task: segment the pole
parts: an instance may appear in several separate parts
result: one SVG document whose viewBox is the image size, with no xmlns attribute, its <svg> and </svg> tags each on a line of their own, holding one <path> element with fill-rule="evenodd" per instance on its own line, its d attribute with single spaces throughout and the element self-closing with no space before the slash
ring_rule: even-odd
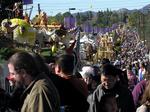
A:
<svg viewBox="0 0 150 112">
<path fill-rule="evenodd" d="M 38 4 L 38 10 L 39 16 L 41 12 L 40 5 L 40 4 Z"/>
<path fill-rule="evenodd" d="M 75 74 L 78 69 L 80 65 L 80 36 L 81 28 L 79 26 L 77 29 L 78 34 L 77 32 L 77 41 L 75 50 L 77 58 L 76 62 L 77 60 L 77 62 L 74 68 L 74 73 L 72 74 Z"/>
<path fill-rule="evenodd" d="M 145 45 L 145 25 L 144 23 L 145 19 L 144 21 L 145 18 L 143 13 L 142 16 L 142 30 L 144 42 L 144 47 Z"/>
<path fill-rule="evenodd" d="M 77 41 L 76 52 L 79 56 L 80 52 L 80 27 L 78 27 L 78 32 Z"/>
<path fill-rule="evenodd" d="M 30 11 L 29 14 L 29 21 L 33 10 L 33 6 L 32 6 Z"/>
</svg>

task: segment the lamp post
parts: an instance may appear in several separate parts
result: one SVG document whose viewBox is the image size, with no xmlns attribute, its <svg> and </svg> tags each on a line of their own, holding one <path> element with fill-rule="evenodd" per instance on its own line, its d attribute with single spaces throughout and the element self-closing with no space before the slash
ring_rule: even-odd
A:
<svg viewBox="0 0 150 112">
<path fill-rule="evenodd" d="M 76 22 L 74 25 L 74 21 L 76 21 L 76 18 L 74 17 L 73 16 L 71 13 L 72 10 L 76 10 L 76 8 L 69 8 L 69 13 L 70 13 L 69 17 L 69 21 L 72 26 L 72 22 L 74 26 L 75 25 L 76 27 Z"/>
</svg>

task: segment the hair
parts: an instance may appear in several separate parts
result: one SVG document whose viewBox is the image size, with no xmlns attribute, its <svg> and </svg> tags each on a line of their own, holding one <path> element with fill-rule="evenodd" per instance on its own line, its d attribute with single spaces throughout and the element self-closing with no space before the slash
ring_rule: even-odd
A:
<svg viewBox="0 0 150 112">
<path fill-rule="evenodd" d="M 60 56 L 59 56 L 57 60 L 56 58 L 56 64 L 59 65 L 59 66 L 61 69 L 63 73 L 68 74 L 73 74 L 75 64 L 75 60 L 73 55 L 65 54 Z"/>
<path fill-rule="evenodd" d="M 145 89 L 144 93 L 142 97 L 141 104 L 149 103 L 150 105 L 150 92 L 149 87 L 150 89 L 150 81 L 148 81 L 148 84 Z"/>
<path fill-rule="evenodd" d="M 105 64 L 102 68 L 101 74 L 104 75 L 110 75 L 115 77 L 116 76 L 119 74 L 118 71 L 118 69 L 114 66 L 110 64 Z"/>
<path fill-rule="evenodd" d="M 141 69 L 141 67 L 147 70 L 147 67 L 145 63 L 143 62 L 141 62 L 139 66 L 140 66 Z"/>
<path fill-rule="evenodd" d="M 8 59 L 8 64 L 12 64 L 13 65 L 16 72 L 19 73 L 22 71 L 20 70 L 25 70 L 25 72 L 33 77 L 35 77 L 38 73 L 39 75 L 39 70 L 37 64 L 35 60 L 29 53 L 25 52 L 18 52 L 16 53 L 10 57 L 9 61 Z"/>
<path fill-rule="evenodd" d="M 147 65 L 146 72 L 144 75 L 144 77 L 146 80 L 150 80 L 150 65 Z"/>
<path fill-rule="evenodd" d="M 105 64 L 110 64 L 110 60 L 107 58 L 103 58 L 102 61 L 103 66 Z"/>
<path fill-rule="evenodd" d="M 130 64 L 126 66 L 127 71 L 128 70 L 132 70 L 132 65 Z"/>
<path fill-rule="evenodd" d="M 150 105 L 150 89 L 149 91 L 150 85 L 150 65 L 149 65 L 145 75 L 146 80 L 148 80 L 148 82 L 143 95 L 142 97 L 141 104 L 143 104 L 147 102 L 147 100 Z"/>
</svg>

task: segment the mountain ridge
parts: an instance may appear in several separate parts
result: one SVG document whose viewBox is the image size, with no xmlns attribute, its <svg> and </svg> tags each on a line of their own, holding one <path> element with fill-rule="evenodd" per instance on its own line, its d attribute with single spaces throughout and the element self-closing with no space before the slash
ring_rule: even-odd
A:
<svg viewBox="0 0 150 112">
<path fill-rule="evenodd" d="M 147 5 L 139 9 L 134 9 L 130 10 L 126 8 L 122 8 L 117 10 L 112 10 L 114 13 L 114 11 L 120 13 L 132 13 L 138 11 L 139 11 L 144 14 L 148 14 L 146 13 L 150 12 L 150 4 Z M 88 12 L 92 12 L 93 16 L 94 15 L 98 12 L 94 11 L 87 11 L 83 12 L 80 12 L 80 14 L 86 14 Z M 73 13 L 73 15 L 76 15 L 78 13 Z"/>
</svg>

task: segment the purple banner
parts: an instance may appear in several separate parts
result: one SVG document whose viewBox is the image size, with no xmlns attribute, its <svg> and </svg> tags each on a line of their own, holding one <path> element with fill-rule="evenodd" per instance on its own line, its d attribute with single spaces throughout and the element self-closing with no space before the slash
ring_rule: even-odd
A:
<svg viewBox="0 0 150 112">
<path fill-rule="evenodd" d="M 64 24 L 65 28 L 70 29 L 75 27 L 76 25 L 76 19 L 73 17 L 65 17 L 64 20 Z"/>
<path fill-rule="evenodd" d="M 100 32 L 100 28 L 96 26 L 94 27 L 93 28 L 93 33 L 99 33 Z"/>
<path fill-rule="evenodd" d="M 102 34 L 106 33 L 105 32 L 105 28 L 99 28 L 99 32 Z"/>
<path fill-rule="evenodd" d="M 87 24 L 84 24 L 83 29 L 84 32 L 88 33 L 92 33 L 93 32 L 93 28 L 92 25 L 88 24 L 90 23 L 85 23 Z"/>
<path fill-rule="evenodd" d="M 116 29 L 118 26 L 117 24 L 113 24 L 112 26 L 112 30 Z"/>
<path fill-rule="evenodd" d="M 23 0 L 23 4 L 25 5 L 29 4 L 33 4 L 33 0 Z"/>
</svg>

